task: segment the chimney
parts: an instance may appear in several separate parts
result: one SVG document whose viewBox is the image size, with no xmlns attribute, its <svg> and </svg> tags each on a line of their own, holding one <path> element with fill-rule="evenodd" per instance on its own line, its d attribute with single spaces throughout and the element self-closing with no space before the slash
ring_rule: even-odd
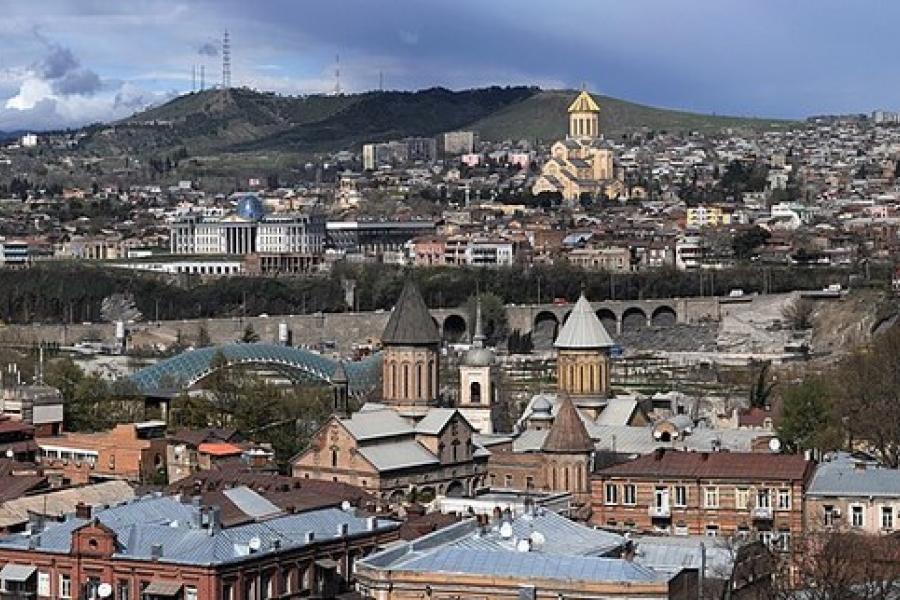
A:
<svg viewBox="0 0 900 600">
<path fill-rule="evenodd" d="M 710 455 L 709 452 L 702 452 L 701 455 L 701 459 L 702 461 L 706 461 L 708 460 Z"/>
<path fill-rule="evenodd" d="M 308 544 L 314 543 L 315 539 L 315 534 L 313 531 L 309 531 L 305 533 L 304 538 L 304 542 Z"/>
<path fill-rule="evenodd" d="M 654 457 L 656 461 L 662 460 L 665 454 L 665 448 L 661 447 L 657 448 L 656 448 Z"/>
<path fill-rule="evenodd" d="M 39 534 L 43 531 L 45 516 L 34 512 L 28 511 L 28 532 L 33 536 Z"/>
<path fill-rule="evenodd" d="M 75 514 L 76 518 L 90 520 L 92 515 L 92 509 L 91 505 L 86 504 L 80 501 L 76 505 L 75 510 Z"/>
<path fill-rule="evenodd" d="M 163 555 L 163 546 L 160 544 L 153 544 L 150 549 L 151 553 L 151 558 L 154 560 L 159 560 Z"/>
<path fill-rule="evenodd" d="M 219 507 L 215 506 L 211 506 L 208 511 L 208 534 L 211 536 L 216 535 L 221 529 L 221 511 Z"/>
<path fill-rule="evenodd" d="M 349 530 L 349 525 L 346 523 L 339 523 L 337 529 L 337 535 L 340 537 L 347 537 Z"/>
</svg>

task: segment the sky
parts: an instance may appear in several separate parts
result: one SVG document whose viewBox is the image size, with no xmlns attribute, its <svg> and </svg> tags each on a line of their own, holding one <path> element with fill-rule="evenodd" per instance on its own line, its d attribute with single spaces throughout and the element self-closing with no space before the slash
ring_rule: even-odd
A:
<svg viewBox="0 0 900 600">
<path fill-rule="evenodd" d="M 380 73 L 386 89 L 417 89 L 436 86 L 458 89 L 491 85 L 536 85 L 547 88 L 576 88 L 584 84 L 593 92 L 651 105 L 717 114 L 796 118 L 817 114 L 900 110 L 900 81 L 895 41 L 900 2 L 885 0 L 571 0 L 563 2 L 487 0 L 0 0 L 0 131 L 58 128 L 117 119 L 192 89 L 192 66 L 205 65 L 207 87 L 221 83 L 221 36 L 226 28 L 232 39 L 232 84 L 286 94 L 328 93 L 334 89 L 338 54 L 342 91 L 355 92 L 378 88 Z"/>
</svg>

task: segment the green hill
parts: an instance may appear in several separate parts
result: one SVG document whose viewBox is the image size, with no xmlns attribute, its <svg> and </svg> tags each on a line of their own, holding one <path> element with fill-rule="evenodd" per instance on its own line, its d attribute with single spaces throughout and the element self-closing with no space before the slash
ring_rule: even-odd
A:
<svg viewBox="0 0 900 600">
<path fill-rule="evenodd" d="M 728 128 L 770 129 L 791 125 L 788 121 L 707 115 L 646 106 L 606 96 L 594 95 L 601 108 L 601 130 L 608 136 L 615 136 L 645 128 L 670 131 L 700 131 L 707 132 Z M 544 90 L 515 105 L 507 107 L 468 126 L 480 132 L 482 139 L 492 140 L 517 139 L 537 139 L 547 141 L 564 136 L 568 129 L 566 110 L 578 92 L 573 90 Z"/>
<path fill-rule="evenodd" d="M 566 134 L 566 108 L 577 92 L 568 90 L 543 90 L 533 87 L 495 87 L 458 91 L 436 88 L 412 92 L 392 91 L 333 96 L 317 95 L 293 97 L 242 89 L 214 90 L 188 94 L 113 124 L 87 128 L 81 147 L 95 155 L 153 156 L 183 148 L 192 156 L 228 153 L 316 153 L 359 148 L 361 144 L 418 135 L 431 136 L 454 129 L 475 129 L 484 140 L 524 139 L 550 141 Z M 784 121 L 711 116 L 649 107 L 613 98 L 597 96 L 601 109 L 601 126 L 608 136 L 646 128 L 657 130 L 715 130 L 728 127 L 763 129 L 784 126 Z"/>
</svg>

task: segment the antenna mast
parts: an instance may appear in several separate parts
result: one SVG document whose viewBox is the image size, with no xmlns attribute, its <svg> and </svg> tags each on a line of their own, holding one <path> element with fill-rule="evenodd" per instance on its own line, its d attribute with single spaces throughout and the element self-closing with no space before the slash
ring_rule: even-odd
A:
<svg viewBox="0 0 900 600">
<path fill-rule="evenodd" d="M 224 32 L 222 44 L 222 88 L 227 89 L 231 87 L 231 64 L 230 41 L 228 29 L 227 28 Z"/>
<path fill-rule="evenodd" d="M 336 56 L 335 81 L 334 95 L 341 95 L 340 72 L 340 57 L 338 53 Z"/>
<path fill-rule="evenodd" d="M 201 64 L 200 67 L 200 91 L 203 91 L 205 88 L 205 65 Z"/>
</svg>

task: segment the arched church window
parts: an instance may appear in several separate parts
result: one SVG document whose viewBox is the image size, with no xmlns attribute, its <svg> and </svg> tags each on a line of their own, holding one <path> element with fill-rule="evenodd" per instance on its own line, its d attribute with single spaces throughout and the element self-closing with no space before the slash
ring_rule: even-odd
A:
<svg viewBox="0 0 900 600">
<path fill-rule="evenodd" d="M 470 402 L 474 404 L 481 402 L 481 386 L 479 382 L 472 382 L 470 385 Z"/>
<path fill-rule="evenodd" d="M 423 398 L 423 366 L 421 362 L 416 364 L 416 382 L 417 398 Z"/>
<path fill-rule="evenodd" d="M 405 363 L 403 366 L 403 398 L 409 398 L 409 365 Z"/>
</svg>

